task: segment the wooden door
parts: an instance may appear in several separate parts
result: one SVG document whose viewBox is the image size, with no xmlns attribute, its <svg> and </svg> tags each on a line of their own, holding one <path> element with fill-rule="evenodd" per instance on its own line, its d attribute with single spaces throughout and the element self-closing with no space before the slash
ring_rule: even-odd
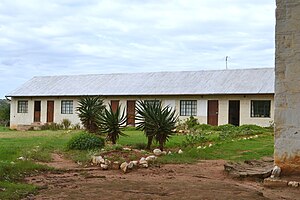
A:
<svg viewBox="0 0 300 200">
<path fill-rule="evenodd" d="M 129 100 L 127 102 L 127 125 L 131 126 L 135 126 L 135 101 Z"/>
<path fill-rule="evenodd" d="M 117 112 L 116 111 L 119 105 L 119 100 L 111 100 L 111 105 L 113 112 Z"/>
<path fill-rule="evenodd" d="M 41 101 L 34 101 L 34 122 L 40 122 L 40 118 L 41 108 Z"/>
<path fill-rule="evenodd" d="M 208 108 L 207 123 L 214 126 L 218 126 L 218 100 L 208 100 Z"/>
<path fill-rule="evenodd" d="M 47 101 L 47 123 L 50 123 L 54 121 L 54 101 Z"/>
<path fill-rule="evenodd" d="M 238 100 L 230 100 L 229 103 L 229 110 L 228 123 L 236 126 L 239 126 L 240 122 L 240 101 Z"/>
</svg>

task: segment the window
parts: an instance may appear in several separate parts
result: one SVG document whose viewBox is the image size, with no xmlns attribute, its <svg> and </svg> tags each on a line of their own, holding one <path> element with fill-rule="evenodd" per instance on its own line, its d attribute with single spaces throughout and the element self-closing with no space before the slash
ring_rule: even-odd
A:
<svg viewBox="0 0 300 200">
<path fill-rule="evenodd" d="M 64 114 L 73 114 L 73 101 L 71 100 L 64 100 L 62 101 L 61 102 L 61 113 Z"/>
<path fill-rule="evenodd" d="M 18 107 L 17 112 L 20 113 L 28 113 L 28 101 L 18 101 Z"/>
<path fill-rule="evenodd" d="M 260 117 L 269 118 L 270 116 L 270 109 L 271 101 L 269 100 L 252 100 L 251 103 L 251 117 Z"/>
<path fill-rule="evenodd" d="M 180 116 L 196 116 L 197 112 L 197 101 L 195 100 L 181 100 L 180 103 Z"/>
</svg>

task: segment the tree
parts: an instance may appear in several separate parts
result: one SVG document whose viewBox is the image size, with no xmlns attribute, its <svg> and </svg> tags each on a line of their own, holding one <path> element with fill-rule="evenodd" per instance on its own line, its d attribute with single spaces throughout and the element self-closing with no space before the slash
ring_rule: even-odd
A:
<svg viewBox="0 0 300 200">
<path fill-rule="evenodd" d="M 148 139 L 148 146 L 150 141 L 151 143 L 153 138 L 159 143 L 159 147 L 162 151 L 163 149 L 165 144 L 171 136 L 176 126 L 175 125 L 178 117 L 174 109 L 173 112 L 170 106 L 162 107 L 161 103 L 159 102 L 151 104 L 142 102 L 143 101 L 138 101 L 137 106 L 137 120 L 139 120 L 137 128 L 144 131 Z"/>
<path fill-rule="evenodd" d="M 107 135 L 107 140 L 111 141 L 113 144 L 117 144 L 116 143 L 119 138 L 119 136 L 128 136 L 122 132 L 122 128 L 125 127 L 126 123 L 126 117 L 124 109 L 122 113 L 121 114 L 121 109 L 119 105 L 114 113 L 111 105 L 109 105 L 109 109 L 105 108 L 104 112 L 103 113 L 100 117 L 99 119 L 100 129 L 102 133 L 106 133 Z"/>
<path fill-rule="evenodd" d="M 99 127 L 98 122 L 105 108 L 105 106 L 103 100 L 100 96 L 92 96 L 94 97 L 88 96 L 86 96 L 79 99 L 79 106 L 77 107 L 78 115 L 83 125 L 87 131 L 91 133 L 95 133 L 99 132 Z"/>
<path fill-rule="evenodd" d="M 10 105 L 8 101 L 3 99 L 1 100 L 0 101 L 0 124 L 5 126 L 9 126 L 10 116 Z"/>
<path fill-rule="evenodd" d="M 151 148 L 152 142 L 155 135 L 155 134 L 153 130 L 148 128 L 149 127 L 151 127 L 147 124 L 150 123 L 154 120 L 156 113 L 159 109 L 157 108 L 159 105 L 159 103 L 153 103 L 145 102 L 140 100 L 140 101 L 137 102 L 136 109 L 137 114 L 136 116 L 136 120 L 138 121 L 137 125 L 137 129 L 140 130 L 142 130 L 147 138 L 147 147 L 145 148 L 149 149 Z"/>
</svg>

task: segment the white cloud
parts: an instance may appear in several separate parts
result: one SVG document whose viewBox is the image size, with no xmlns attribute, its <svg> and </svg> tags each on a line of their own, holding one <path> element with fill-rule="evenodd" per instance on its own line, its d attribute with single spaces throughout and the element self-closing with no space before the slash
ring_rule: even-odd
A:
<svg viewBox="0 0 300 200">
<path fill-rule="evenodd" d="M 0 97 L 4 95 L 33 76 L 40 75 L 100 73 L 186 70 L 220 69 L 225 67 L 225 56 L 229 56 L 229 68 L 260 67 L 273 67 L 274 61 L 275 4 L 273 0 L 178 0 L 147 1 L 131 0 L 112 1 L 108 0 L 47 0 L 43 1 L 35 0 L 1 0 L 0 5 L 0 71 L 2 75 L 0 79 Z"/>
</svg>

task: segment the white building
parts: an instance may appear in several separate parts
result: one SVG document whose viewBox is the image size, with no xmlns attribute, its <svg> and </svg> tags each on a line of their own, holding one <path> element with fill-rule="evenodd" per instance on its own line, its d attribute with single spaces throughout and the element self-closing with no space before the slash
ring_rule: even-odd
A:
<svg viewBox="0 0 300 200">
<path fill-rule="evenodd" d="M 41 76 L 35 77 L 5 96 L 11 99 L 11 115 L 10 124 L 12 129 L 18 129 L 27 128 L 31 126 L 54 122 L 59 123 L 63 119 L 69 119 L 73 124 L 80 123 L 76 110 L 79 98 L 86 95 L 102 95 L 106 104 L 111 103 L 113 107 L 120 104 L 124 107 L 128 117 L 127 125 L 134 125 L 135 107 L 136 100 L 160 100 L 163 105 L 169 105 L 177 111 L 180 119 L 184 119 L 194 115 L 198 119 L 200 123 L 205 123 L 213 125 L 232 124 L 236 125 L 249 124 L 256 124 L 262 126 L 268 126 L 272 123 L 274 115 L 274 78 L 275 76 L 273 68 L 260 68 L 258 69 L 216 70 L 204 71 L 159 72 L 149 73 L 135 73 L 113 74 L 85 75 L 59 76 Z"/>
</svg>

